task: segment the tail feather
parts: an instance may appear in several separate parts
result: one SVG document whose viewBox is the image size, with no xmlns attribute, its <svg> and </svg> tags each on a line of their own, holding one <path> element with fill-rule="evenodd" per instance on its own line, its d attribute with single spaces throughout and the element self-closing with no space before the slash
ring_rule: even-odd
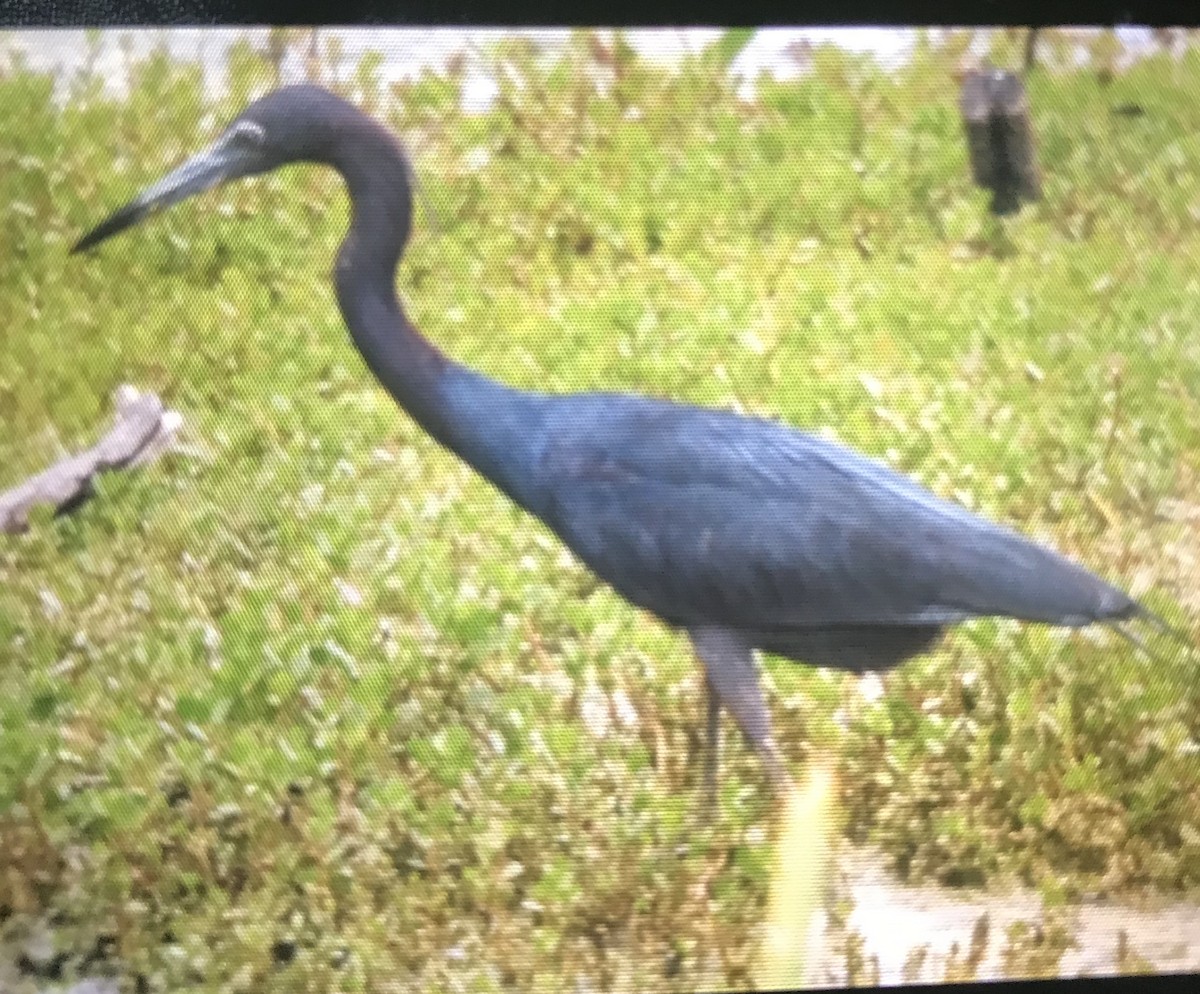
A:
<svg viewBox="0 0 1200 994">
<path fill-rule="evenodd" d="M 1138 604 L 1135 616 L 1149 625 L 1160 634 L 1190 648 L 1195 648 L 1188 633 L 1183 628 L 1173 626 L 1161 616 L 1142 605 Z"/>
<path fill-rule="evenodd" d="M 1106 621 L 1105 626 L 1126 640 L 1156 663 L 1164 662 L 1163 658 L 1150 649 L 1143 639 L 1133 632 L 1127 629 L 1122 623 L 1114 621 Z"/>
<path fill-rule="evenodd" d="M 1164 663 L 1164 657 L 1152 650 L 1141 637 L 1127 627 L 1127 623 L 1131 620 L 1143 621 L 1161 635 L 1169 638 L 1175 643 L 1184 647 L 1190 653 L 1196 648 L 1189 636 L 1183 629 L 1172 626 L 1161 617 L 1140 604 L 1136 604 L 1136 610 L 1126 619 L 1107 619 L 1102 623 L 1108 628 L 1130 643 L 1156 663 Z"/>
</svg>

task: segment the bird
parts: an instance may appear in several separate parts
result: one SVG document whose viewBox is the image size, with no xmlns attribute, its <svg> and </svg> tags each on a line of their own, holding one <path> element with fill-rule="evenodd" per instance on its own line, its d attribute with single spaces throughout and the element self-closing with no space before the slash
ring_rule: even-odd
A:
<svg viewBox="0 0 1200 994">
<path fill-rule="evenodd" d="M 412 228 L 413 170 L 401 144 L 389 130 L 344 98 L 311 83 L 273 89 L 247 106 L 207 149 L 182 163 L 80 238 L 71 252 L 83 252 L 175 203 L 219 185 L 299 162 L 330 167 L 342 175 L 352 212 L 331 273 L 338 304 L 351 340 L 380 384 L 426 432 L 556 534 L 583 564 L 630 602 L 688 637 L 703 671 L 707 702 L 703 785 L 711 800 L 716 786 L 722 709 L 727 711 L 761 761 L 772 790 L 794 785 L 777 741 L 759 676 L 756 652 L 850 673 L 883 672 L 933 648 L 947 628 L 972 619 L 995 616 L 1073 628 L 1102 623 L 1132 639 L 1125 623 L 1140 620 L 1166 625 L 1127 593 L 1053 550 L 937 496 L 886 465 L 846 447 L 775 420 L 644 395 L 613 392 L 552 393 L 513 388 L 453 360 L 415 328 L 396 292 L 394 280 Z"/>
<path fill-rule="evenodd" d="M 1034 201 L 1040 198 L 1040 184 L 1034 156 L 1032 127 L 1029 118 L 1029 104 L 1024 85 L 1019 76 L 1009 71 L 987 67 L 964 74 L 960 96 L 960 107 L 967 135 L 972 174 L 976 185 L 993 193 L 990 208 L 993 215 L 1004 216 L 1019 212 L 1023 201 Z"/>
</svg>

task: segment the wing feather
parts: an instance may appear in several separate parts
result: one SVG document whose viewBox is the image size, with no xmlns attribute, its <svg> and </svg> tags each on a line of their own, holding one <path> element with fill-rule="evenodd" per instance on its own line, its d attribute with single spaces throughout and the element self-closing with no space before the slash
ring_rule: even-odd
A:
<svg viewBox="0 0 1200 994">
<path fill-rule="evenodd" d="M 551 420 L 539 466 L 545 504 L 540 513 L 582 560 L 626 597 L 677 625 L 719 624 L 743 630 L 779 630 L 849 625 L 942 625 L 980 614 L 1071 624 L 1127 615 L 1137 607 L 1124 594 L 1056 553 L 933 495 L 888 468 L 841 447 L 769 421 L 615 394 L 578 398 Z"/>
</svg>

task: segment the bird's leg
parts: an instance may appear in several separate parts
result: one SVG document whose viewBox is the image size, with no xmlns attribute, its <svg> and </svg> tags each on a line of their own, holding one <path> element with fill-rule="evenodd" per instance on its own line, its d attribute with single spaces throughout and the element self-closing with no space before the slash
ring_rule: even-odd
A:
<svg viewBox="0 0 1200 994">
<path fill-rule="evenodd" d="M 720 706 L 727 708 L 752 746 L 760 756 L 776 791 L 782 794 L 793 784 L 773 737 L 769 716 L 754 661 L 752 648 L 732 632 L 719 628 L 692 629 L 690 635 L 697 655 L 705 667 L 709 694 L 709 716 L 710 742 L 715 745 L 716 739 L 712 732 Z M 717 763 L 716 751 L 714 747 L 709 751 L 714 789 Z"/>
<path fill-rule="evenodd" d="M 719 761 L 720 726 L 719 721 L 721 705 L 720 697 L 711 679 L 706 673 L 705 682 L 707 698 L 707 737 L 704 776 L 704 785 L 706 804 L 710 811 L 714 809 L 716 797 L 716 778 Z"/>
</svg>

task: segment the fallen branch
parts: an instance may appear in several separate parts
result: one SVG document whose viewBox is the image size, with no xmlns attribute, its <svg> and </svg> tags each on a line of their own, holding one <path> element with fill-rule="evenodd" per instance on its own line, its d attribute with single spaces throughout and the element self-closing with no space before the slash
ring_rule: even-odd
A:
<svg viewBox="0 0 1200 994">
<path fill-rule="evenodd" d="M 17 533 L 27 530 L 29 510 L 40 504 L 53 504 L 56 515 L 70 513 L 94 494 L 93 481 L 98 474 L 144 464 L 160 455 L 169 448 L 182 422 L 181 414 L 164 408 L 162 401 L 153 393 L 142 394 L 133 386 L 123 385 L 113 395 L 116 411 L 113 426 L 92 448 L 67 457 L 16 487 L 0 495 L 0 532 Z"/>
</svg>

